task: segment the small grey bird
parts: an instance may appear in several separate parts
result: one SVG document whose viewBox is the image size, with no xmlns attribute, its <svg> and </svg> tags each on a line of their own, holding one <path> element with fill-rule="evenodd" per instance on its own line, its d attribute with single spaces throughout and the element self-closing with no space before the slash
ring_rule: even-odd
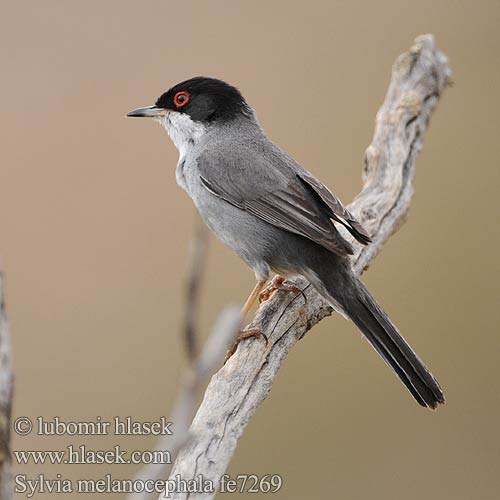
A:
<svg viewBox="0 0 500 500">
<path fill-rule="evenodd" d="M 242 310 L 246 314 L 263 290 L 272 270 L 278 275 L 270 287 L 296 291 L 294 287 L 286 285 L 282 276 L 303 275 L 335 309 L 352 320 L 377 352 L 394 371 L 420 405 L 433 409 L 446 401 L 437 381 L 400 334 L 388 317 L 353 271 L 351 265 L 352 246 L 337 230 L 336 224 L 343 226 L 362 244 L 370 243 L 370 236 L 335 196 L 315 177 L 269 140 L 258 123 L 254 112 L 236 88 L 220 80 L 206 77 L 196 77 L 178 84 L 160 96 L 155 105 L 130 111 L 127 116 L 154 118 L 164 126 L 179 152 L 176 181 L 191 197 L 204 221 L 215 234 L 253 269 L 257 283 Z"/>
</svg>

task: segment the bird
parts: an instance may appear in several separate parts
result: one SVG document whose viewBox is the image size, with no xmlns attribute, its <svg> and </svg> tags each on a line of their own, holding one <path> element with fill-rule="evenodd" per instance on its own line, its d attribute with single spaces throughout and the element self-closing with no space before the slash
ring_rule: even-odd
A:
<svg viewBox="0 0 500 500">
<path fill-rule="evenodd" d="M 370 245 L 371 237 L 360 223 L 324 184 L 268 138 L 257 119 L 256 114 L 237 87 L 216 78 L 197 76 L 178 83 L 162 94 L 153 105 L 129 111 L 128 117 L 150 117 L 163 126 L 178 150 L 179 156 L 175 174 L 177 183 L 191 198 L 205 223 L 219 239 L 243 259 L 255 274 L 256 284 L 242 308 L 242 315 L 247 314 L 259 296 L 266 298 L 275 290 L 301 291 L 285 282 L 286 277 L 303 276 L 334 309 L 351 320 L 423 408 L 435 409 L 446 400 L 438 382 L 399 332 L 397 328 L 353 270 L 351 260 L 354 251 L 353 246 L 338 230 L 342 226 L 361 244 Z M 238 340 L 259 335 L 258 331 L 243 331 Z M 277 276 L 266 286 L 272 273 Z"/>
</svg>

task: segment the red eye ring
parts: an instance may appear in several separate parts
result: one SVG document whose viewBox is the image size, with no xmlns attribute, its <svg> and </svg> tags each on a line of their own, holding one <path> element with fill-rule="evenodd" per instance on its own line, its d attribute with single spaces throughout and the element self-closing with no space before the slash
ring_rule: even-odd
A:
<svg viewBox="0 0 500 500">
<path fill-rule="evenodd" d="M 176 107 L 180 108 L 187 104 L 189 100 L 190 96 L 189 92 L 185 91 L 180 91 L 175 94 L 173 101 Z"/>
</svg>

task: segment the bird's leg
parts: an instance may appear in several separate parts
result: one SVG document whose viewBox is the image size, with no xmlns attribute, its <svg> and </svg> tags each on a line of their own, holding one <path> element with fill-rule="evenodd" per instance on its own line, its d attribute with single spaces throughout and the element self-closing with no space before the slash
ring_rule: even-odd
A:
<svg viewBox="0 0 500 500">
<path fill-rule="evenodd" d="M 271 281 L 259 294 L 259 302 L 261 303 L 268 300 L 275 291 L 280 290 L 292 292 L 296 295 L 301 294 L 306 302 L 307 299 L 302 289 L 294 285 L 285 284 L 285 278 L 277 274 Z"/>
<path fill-rule="evenodd" d="M 252 337 L 264 339 L 267 346 L 268 340 L 265 334 L 258 328 L 250 328 L 245 330 L 240 331 L 235 341 L 227 352 L 224 364 L 234 354 L 240 341 Z M 243 306 L 241 312 L 242 319 L 246 316 L 259 296 L 266 283 L 267 279 L 259 279 Z"/>
<path fill-rule="evenodd" d="M 263 289 L 266 283 L 267 279 L 261 279 L 257 281 L 257 282 L 249 296 L 243 306 L 241 312 L 242 317 L 246 316 L 259 296 Z"/>
<path fill-rule="evenodd" d="M 275 291 L 280 290 L 292 292 L 296 295 L 301 294 L 306 302 L 307 299 L 302 289 L 294 285 L 284 283 L 286 278 L 277 274 L 265 288 L 266 279 L 259 279 L 242 308 L 242 317 L 243 319 L 250 310 L 258 297 L 260 303 L 267 301 Z M 258 338 L 263 338 L 267 346 L 268 340 L 265 334 L 258 328 L 250 328 L 241 331 L 230 348 L 227 352 L 224 364 L 234 354 L 240 341 L 253 337 Z"/>
</svg>

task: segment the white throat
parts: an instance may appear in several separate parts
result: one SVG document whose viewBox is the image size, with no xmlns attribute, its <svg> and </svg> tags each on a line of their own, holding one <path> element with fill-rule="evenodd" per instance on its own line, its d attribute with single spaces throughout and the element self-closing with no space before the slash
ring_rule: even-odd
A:
<svg viewBox="0 0 500 500">
<path fill-rule="evenodd" d="M 206 132 L 206 128 L 203 124 L 193 121 L 186 113 L 168 112 L 158 121 L 163 125 L 179 152 L 179 157 L 180 159 L 184 158 L 188 150 L 196 144 Z"/>
</svg>

